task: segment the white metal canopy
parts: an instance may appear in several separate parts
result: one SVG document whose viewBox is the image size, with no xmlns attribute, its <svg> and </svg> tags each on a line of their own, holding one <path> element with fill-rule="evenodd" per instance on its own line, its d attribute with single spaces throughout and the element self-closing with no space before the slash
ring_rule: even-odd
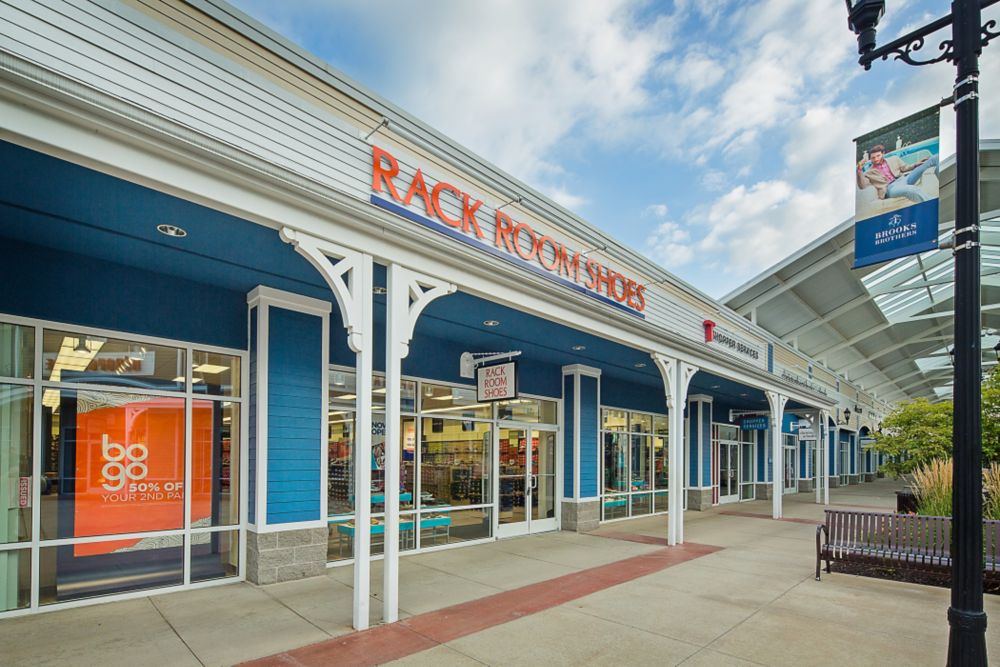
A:
<svg viewBox="0 0 1000 667">
<path fill-rule="evenodd" d="M 725 304 L 885 401 L 895 401 L 923 396 L 935 400 L 951 397 L 952 371 L 949 354 L 953 335 L 953 266 L 951 249 L 937 250 L 902 258 L 882 265 L 853 270 L 854 222 L 851 218 L 724 297 Z M 997 363 L 994 347 L 1000 338 L 1000 140 L 981 141 L 982 340 L 984 369 Z M 941 240 L 949 239 L 953 230 L 955 165 L 953 156 L 943 163 L 941 171 Z"/>
</svg>

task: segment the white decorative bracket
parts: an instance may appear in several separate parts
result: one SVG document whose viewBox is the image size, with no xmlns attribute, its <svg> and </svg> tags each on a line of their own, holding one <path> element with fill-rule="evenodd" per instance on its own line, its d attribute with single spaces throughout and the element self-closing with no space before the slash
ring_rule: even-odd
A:
<svg viewBox="0 0 1000 667">
<path fill-rule="evenodd" d="M 454 284 L 422 274 L 402 266 L 393 264 L 389 270 L 392 277 L 390 282 L 398 281 L 405 285 L 406 293 L 405 303 L 394 303 L 398 297 L 394 291 L 394 285 L 389 286 L 389 303 L 392 310 L 391 316 L 403 315 L 402 325 L 398 331 L 399 338 L 396 342 L 401 345 L 400 358 L 407 358 L 409 351 L 409 343 L 412 339 L 418 318 L 425 308 L 437 298 L 457 292 L 457 288 Z"/>
<path fill-rule="evenodd" d="M 674 393 L 674 385 L 678 384 L 676 394 L 680 398 L 682 405 L 687 394 L 690 382 L 699 369 L 691 364 L 654 352 L 651 356 L 659 372 L 664 383 L 668 410 L 673 407 Z"/>
<path fill-rule="evenodd" d="M 363 349 L 363 338 L 371 334 L 367 329 L 365 311 L 371 307 L 371 284 L 372 261 L 371 256 L 290 228 L 284 227 L 279 233 L 282 240 L 292 245 L 323 277 L 335 295 L 343 323 L 347 331 L 349 348 L 356 353 Z"/>
</svg>

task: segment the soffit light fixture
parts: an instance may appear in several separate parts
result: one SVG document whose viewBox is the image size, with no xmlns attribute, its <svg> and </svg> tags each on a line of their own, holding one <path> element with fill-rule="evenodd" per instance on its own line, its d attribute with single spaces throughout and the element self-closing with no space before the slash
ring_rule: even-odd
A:
<svg viewBox="0 0 1000 667">
<path fill-rule="evenodd" d="M 647 364 L 644 362 L 638 362 L 634 364 L 635 369 L 636 368 L 642 368 L 646 367 Z"/>
<path fill-rule="evenodd" d="M 570 348 L 574 351 L 582 351 L 586 349 L 586 346 L 582 345 L 575 345 Z M 1000 344 L 997 345 L 1000 346 Z"/>
<path fill-rule="evenodd" d="M 488 319 L 483 321 L 483 325 L 489 327 L 496 327 L 500 325 L 500 321 L 492 319 Z"/>
<path fill-rule="evenodd" d="M 167 236 L 178 238 L 182 238 L 187 236 L 187 232 L 183 229 L 174 225 L 168 224 L 159 224 L 156 228 L 158 232 Z"/>
</svg>

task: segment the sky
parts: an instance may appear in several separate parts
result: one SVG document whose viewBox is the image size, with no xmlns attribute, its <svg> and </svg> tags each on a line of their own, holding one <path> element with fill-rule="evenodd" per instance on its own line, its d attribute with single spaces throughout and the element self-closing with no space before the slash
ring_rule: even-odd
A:
<svg viewBox="0 0 1000 667">
<path fill-rule="evenodd" d="M 848 30 L 844 0 L 675 0 L 671 3 L 615 0 L 423 0 L 229 0 L 239 8 L 370 89 L 714 297 L 723 296 L 853 215 L 854 137 L 939 102 L 951 93 L 955 68 L 946 63 L 922 67 L 878 61 L 868 73 L 857 65 L 856 37 Z M 890 0 L 877 34 L 880 45 L 949 12 L 947 0 Z M 980 137 L 1000 139 L 1000 43 L 998 39 L 982 55 Z M 942 108 L 942 157 L 954 153 L 954 111 Z M 936 55 L 938 42 L 951 36 L 947 29 L 923 48 Z M 984 19 L 1000 19 L 1000 4 L 984 11 Z"/>
</svg>

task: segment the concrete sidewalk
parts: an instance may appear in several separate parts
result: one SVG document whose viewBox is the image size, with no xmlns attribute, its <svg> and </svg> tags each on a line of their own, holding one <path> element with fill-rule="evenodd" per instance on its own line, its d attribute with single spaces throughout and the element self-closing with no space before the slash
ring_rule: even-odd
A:
<svg viewBox="0 0 1000 667">
<path fill-rule="evenodd" d="M 946 650 L 948 590 L 837 574 L 813 581 L 815 529 L 805 521 L 821 519 L 822 507 L 812 504 L 810 494 L 785 497 L 785 516 L 799 521 L 775 521 L 755 517 L 770 512 L 770 501 L 757 501 L 685 514 L 685 541 L 720 546 L 724 549 L 441 644 L 398 660 L 399 664 L 638 664 L 717 664 L 832 665 L 943 664 Z M 325 577 L 263 587 L 237 584 L 0 621 L 4 665 L 223 665 L 261 657 L 351 633 L 351 567 L 330 569 Z M 593 534 L 553 533 L 402 558 L 400 604 L 406 618 L 660 550 L 662 546 L 611 538 L 624 533 L 663 540 L 667 519 L 662 515 L 606 524 Z M 831 500 L 839 504 L 890 509 L 898 483 L 882 482 L 833 490 Z M 985 607 L 994 620 L 1000 617 L 1000 600 L 988 595 Z M 989 625 L 988 646 L 1000 647 L 1000 624 Z M 377 591 L 382 568 L 373 563 L 373 590 Z M 377 624 L 380 608 L 373 599 L 372 622 Z"/>
</svg>

